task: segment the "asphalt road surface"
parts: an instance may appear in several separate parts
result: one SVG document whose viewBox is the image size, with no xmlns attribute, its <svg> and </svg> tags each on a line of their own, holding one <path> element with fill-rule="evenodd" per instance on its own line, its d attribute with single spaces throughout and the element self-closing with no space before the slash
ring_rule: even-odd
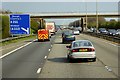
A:
<svg viewBox="0 0 120 80">
<path fill-rule="evenodd" d="M 52 43 L 54 40 L 55 36 L 54 35 L 51 39 L 51 41 L 42 42 L 34 41 L 32 43 L 25 47 L 19 50 L 18 50 L 7 56 L 2 59 L 2 77 L 5 78 L 38 78 L 39 74 L 39 69 L 42 68 L 43 65 L 45 60 L 45 56 L 47 56 L 49 52 L 49 50 L 51 47 Z"/>
<path fill-rule="evenodd" d="M 89 62 L 81 61 L 77 60 L 77 61 L 73 63 L 69 63 L 66 58 L 67 57 L 66 54 L 67 52 L 66 45 L 70 45 L 68 44 L 62 44 L 62 42 L 61 35 L 58 35 L 55 40 L 55 42 L 47 60 L 43 68 L 39 77 L 40 78 L 117 78 L 118 76 L 118 46 L 116 45 L 112 45 L 111 42 L 100 39 L 93 37 L 82 34 L 78 35 L 76 35 L 77 40 L 84 39 L 90 40 L 93 44 L 96 50 L 97 60 L 96 62 Z"/>
<path fill-rule="evenodd" d="M 97 60 L 96 62 L 92 62 L 88 61 L 89 62 L 78 60 L 72 63 L 69 63 L 66 58 L 67 51 L 66 46 L 70 44 L 62 44 L 61 31 L 60 31 L 55 35 L 57 36 L 52 37 L 51 41 L 49 42 L 39 42 L 35 41 L 30 44 L 27 46 L 7 56 L 2 59 L 2 66 L 3 78 L 117 78 L 118 76 L 118 46 L 111 43 L 111 42 L 101 39 L 85 35 L 84 34 L 76 35 L 77 40 L 84 39 L 90 40 L 93 44 L 96 50 Z"/>
</svg>

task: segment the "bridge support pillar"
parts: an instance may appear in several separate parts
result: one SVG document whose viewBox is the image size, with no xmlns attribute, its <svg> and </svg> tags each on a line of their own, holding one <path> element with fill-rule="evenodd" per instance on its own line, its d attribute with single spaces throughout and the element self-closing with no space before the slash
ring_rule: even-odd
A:
<svg viewBox="0 0 120 80">
<path fill-rule="evenodd" d="M 87 30 L 86 24 L 87 24 L 84 16 L 82 19 L 81 17 L 81 22 L 82 32 Z"/>
<path fill-rule="evenodd" d="M 85 29 L 85 24 L 84 26 L 85 20 L 84 18 L 81 18 L 81 21 L 82 33 Z"/>
</svg>

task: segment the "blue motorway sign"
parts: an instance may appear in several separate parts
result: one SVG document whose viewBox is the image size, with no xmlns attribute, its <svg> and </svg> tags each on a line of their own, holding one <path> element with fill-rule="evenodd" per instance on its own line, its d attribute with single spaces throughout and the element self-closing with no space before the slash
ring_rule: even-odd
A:
<svg viewBox="0 0 120 80">
<path fill-rule="evenodd" d="M 18 35 L 21 34 L 19 35 L 24 34 L 30 34 L 30 18 L 29 14 L 11 14 L 10 17 L 10 33 L 13 35 Z"/>
</svg>

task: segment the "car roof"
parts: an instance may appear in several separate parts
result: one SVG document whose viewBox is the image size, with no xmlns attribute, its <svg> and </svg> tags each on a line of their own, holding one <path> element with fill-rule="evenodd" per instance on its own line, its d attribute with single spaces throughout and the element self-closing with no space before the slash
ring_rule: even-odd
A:
<svg viewBox="0 0 120 80">
<path fill-rule="evenodd" d="M 75 40 L 77 41 L 73 41 L 73 43 L 76 42 L 84 41 L 88 42 L 92 42 L 88 40 Z"/>
<path fill-rule="evenodd" d="M 86 42 L 84 43 L 88 42 L 92 45 L 90 46 L 80 46 L 76 47 L 78 46 L 72 48 L 84 47 L 93 47 L 93 45 L 91 41 L 87 40 L 75 40 L 77 41 L 73 41 L 72 44 L 72 45 L 76 45 L 73 43 L 75 43 L 79 42 L 77 43 L 82 42 Z"/>
<path fill-rule="evenodd" d="M 72 34 L 72 31 L 71 30 L 67 30 L 67 31 L 62 32 L 65 34 Z"/>
</svg>

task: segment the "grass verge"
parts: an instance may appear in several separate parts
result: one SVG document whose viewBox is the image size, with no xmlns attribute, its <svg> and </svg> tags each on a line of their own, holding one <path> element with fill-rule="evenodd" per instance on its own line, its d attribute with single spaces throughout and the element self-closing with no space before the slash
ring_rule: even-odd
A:
<svg viewBox="0 0 120 80">
<path fill-rule="evenodd" d="M 13 40 L 7 41 L 0 43 L 0 46 L 3 46 L 8 45 L 12 43 L 14 43 L 26 41 L 32 39 L 36 39 L 36 38 L 35 34 L 34 36 L 32 36 L 21 38 Z"/>
</svg>

